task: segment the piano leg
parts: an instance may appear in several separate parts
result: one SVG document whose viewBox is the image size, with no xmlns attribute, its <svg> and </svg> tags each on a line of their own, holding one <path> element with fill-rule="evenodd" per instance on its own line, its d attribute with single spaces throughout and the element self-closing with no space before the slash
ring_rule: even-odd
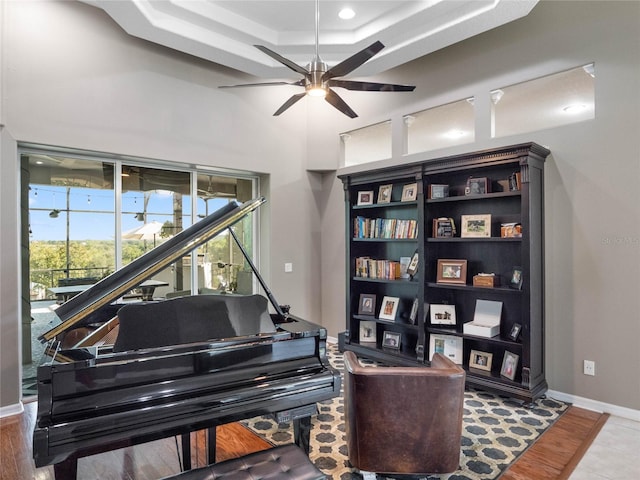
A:
<svg viewBox="0 0 640 480">
<path fill-rule="evenodd" d="M 54 464 L 54 478 L 57 480 L 76 480 L 77 476 L 77 457 L 72 456 L 61 462 Z"/>
<path fill-rule="evenodd" d="M 216 461 L 216 426 L 207 429 L 207 464 L 214 464 Z"/>
<path fill-rule="evenodd" d="M 295 443 L 309 455 L 310 447 L 311 416 L 307 416 L 306 417 L 298 418 L 293 420 L 294 434 L 294 439 Z"/>
<path fill-rule="evenodd" d="M 191 470 L 191 442 L 190 433 L 186 433 L 181 435 L 182 456 L 183 460 L 183 471 Z"/>
</svg>

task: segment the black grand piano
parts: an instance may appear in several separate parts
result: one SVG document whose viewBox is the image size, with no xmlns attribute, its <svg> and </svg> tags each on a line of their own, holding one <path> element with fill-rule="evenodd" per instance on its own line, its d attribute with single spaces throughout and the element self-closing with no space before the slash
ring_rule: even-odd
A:
<svg viewBox="0 0 640 480">
<path fill-rule="evenodd" d="M 189 432 L 207 429 L 209 463 L 215 462 L 215 426 L 261 415 L 274 414 L 279 422 L 293 421 L 295 441 L 308 452 L 311 417 L 316 411 L 316 403 L 337 396 L 340 390 L 340 374 L 329 365 L 326 356 L 326 329 L 289 314 L 287 309 L 278 304 L 239 242 L 239 246 L 267 295 L 198 295 L 158 301 L 127 303 L 119 301 L 127 292 L 225 230 L 237 241 L 232 226 L 265 201 L 262 197 L 242 204 L 230 203 L 63 304 L 56 311 L 61 322 L 43 335 L 50 357 L 37 368 L 38 410 L 33 439 L 33 456 L 37 467 L 54 464 L 56 480 L 75 479 L 79 457 L 181 434 L 185 470 L 190 468 Z"/>
</svg>

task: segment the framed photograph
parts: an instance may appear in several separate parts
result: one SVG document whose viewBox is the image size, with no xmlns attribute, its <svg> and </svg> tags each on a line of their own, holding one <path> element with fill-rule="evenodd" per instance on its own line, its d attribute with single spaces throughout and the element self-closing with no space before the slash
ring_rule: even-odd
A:
<svg viewBox="0 0 640 480">
<path fill-rule="evenodd" d="M 415 297 L 413 301 L 409 316 L 409 321 L 410 323 L 415 325 L 416 323 L 418 311 L 419 304 L 418 297 Z"/>
<path fill-rule="evenodd" d="M 430 304 L 430 323 L 433 325 L 456 325 L 456 312 L 455 305 L 441 304 Z"/>
<path fill-rule="evenodd" d="M 395 320 L 399 302 L 399 297 L 384 296 L 382 302 L 380 310 L 378 317 L 381 319 L 391 320 L 393 321 Z"/>
<path fill-rule="evenodd" d="M 467 181 L 465 191 L 465 195 L 479 195 L 491 192 L 490 191 L 490 183 L 486 177 L 482 177 L 476 178 L 470 177 Z"/>
<path fill-rule="evenodd" d="M 449 197 L 449 185 L 443 184 L 430 184 L 428 187 L 428 199 L 437 199 Z"/>
<path fill-rule="evenodd" d="M 411 183 L 413 184 L 408 184 L 403 186 L 401 201 L 403 202 L 410 201 L 415 201 L 417 198 L 417 183 Z"/>
<path fill-rule="evenodd" d="M 360 321 L 359 328 L 359 343 L 376 343 L 377 339 L 376 332 L 376 321 Z"/>
<path fill-rule="evenodd" d="M 510 340 L 514 341 L 518 341 L 517 340 L 521 332 L 522 327 L 519 323 L 514 323 L 508 336 Z"/>
<path fill-rule="evenodd" d="M 373 204 L 374 192 L 372 191 L 360 191 L 359 193 L 358 191 L 357 201 L 357 205 L 371 205 Z"/>
<path fill-rule="evenodd" d="M 519 359 L 519 356 L 515 354 L 508 351 L 505 352 L 501 369 L 500 374 L 505 377 L 511 380 L 514 380 Z"/>
<path fill-rule="evenodd" d="M 470 354 L 469 363 L 469 367 L 487 371 L 491 371 L 492 361 L 493 354 L 476 350 L 471 350 Z"/>
<path fill-rule="evenodd" d="M 519 290 L 522 288 L 523 276 L 521 267 L 515 266 L 512 270 L 510 275 L 509 284 L 510 287 Z"/>
<path fill-rule="evenodd" d="M 455 222 L 452 218 L 443 217 L 439 218 L 434 218 L 432 222 L 432 237 L 437 238 L 450 238 L 455 236 L 456 232 Z"/>
<path fill-rule="evenodd" d="M 481 215 L 461 215 L 461 237 L 465 238 L 482 238 L 491 237 L 491 214 L 483 214 Z"/>
<path fill-rule="evenodd" d="M 454 363 L 459 364 L 463 363 L 462 357 L 463 355 L 462 338 L 460 337 L 449 335 L 431 334 L 429 341 L 429 360 L 432 359 L 434 353 L 439 353 L 451 359 Z"/>
<path fill-rule="evenodd" d="M 436 282 L 438 283 L 459 284 L 466 285 L 467 267 L 467 260 L 449 259 L 438 259 L 437 266 L 437 275 Z"/>
<path fill-rule="evenodd" d="M 385 203 L 389 203 L 391 202 L 391 198 L 393 185 L 392 184 L 388 184 L 386 185 L 381 185 L 379 188 L 377 203 L 383 204 Z"/>
<path fill-rule="evenodd" d="M 375 316 L 376 298 L 376 294 L 361 294 L 359 299 L 358 312 L 359 315 L 368 315 Z"/>
<path fill-rule="evenodd" d="M 398 349 L 400 348 L 401 337 L 400 333 L 385 331 L 383 337 L 382 346 L 387 348 Z"/>
<path fill-rule="evenodd" d="M 415 275 L 417 273 L 419 260 L 419 255 L 417 251 L 413 254 L 413 255 L 409 264 L 407 268 L 407 273 L 411 276 Z"/>
</svg>

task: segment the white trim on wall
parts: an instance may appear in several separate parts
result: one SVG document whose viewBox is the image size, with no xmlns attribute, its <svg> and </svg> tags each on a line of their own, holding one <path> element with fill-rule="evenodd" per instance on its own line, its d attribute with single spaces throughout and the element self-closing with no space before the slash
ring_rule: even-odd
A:
<svg viewBox="0 0 640 480">
<path fill-rule="evenodd" d="M 597 412 L 607 413 L 611 415 L 638 422 L 640 422 L 640 410 L 637 410 L 611 404 L 552 390 L 548 390 L 545 396 L 558 400 L 570 403 L 574 406 Z"/>
</svg>

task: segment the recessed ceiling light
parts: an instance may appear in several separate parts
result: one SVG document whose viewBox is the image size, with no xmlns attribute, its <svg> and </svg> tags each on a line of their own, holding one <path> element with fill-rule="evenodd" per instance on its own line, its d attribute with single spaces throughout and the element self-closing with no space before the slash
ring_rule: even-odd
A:
<svg viewBox="0 0 640 480">
<path fill-rule="evenodd" d="M 354 18 L 355 14 L 354 10 L 348 7 L 344 7 L 346 8 L 341 9 L 338 14 L 339 18 L 343 19 L 344 20 L 348 20 Z"/>
</svg>

